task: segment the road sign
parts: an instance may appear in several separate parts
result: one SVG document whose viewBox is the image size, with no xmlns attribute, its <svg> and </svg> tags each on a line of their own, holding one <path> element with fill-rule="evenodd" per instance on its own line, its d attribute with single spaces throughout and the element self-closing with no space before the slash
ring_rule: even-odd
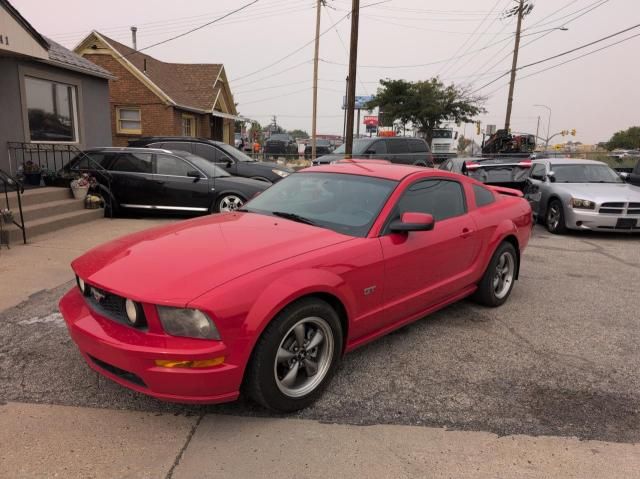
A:
<svg viewBox="0 0 640 479">
<path fill-rule="evenodd" d="M 378 121 L 378 117 L 376 116 L 365 116 L 363 121 L 366 126 L 369 127 L 377 127 L 379 123 Z"/>
<path fill-rule="evenodd" d="M 362 109 L 366 109 L 365 105 L 375 97 L 372 96 L 356 96 L 355 99 L 355 109 L 358 110 Z M 343 96 L 343 102 L 342 109 L 346 109 L 346 96 Z"/>
</svg>

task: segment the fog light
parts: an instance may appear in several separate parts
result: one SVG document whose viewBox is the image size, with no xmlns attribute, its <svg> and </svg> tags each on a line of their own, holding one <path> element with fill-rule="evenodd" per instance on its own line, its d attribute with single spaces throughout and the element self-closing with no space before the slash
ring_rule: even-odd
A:
<svg viewBox="0 0 640 479">
<path fill-rule="evenodd" d="M 223 363 L 225 358 L 223 357 L 219 357 L 217 358 L 201 360 L 155 360 L 156 367 L 157 366 L 168 368 L 204 368 L 211 367 L 219 365 Z"/>
<path fill-rule="evenodd" d="M 83 295 L 87 295 L 88 293 L 85 281 L 83 279 L 76 275 L 77 284 Z"/>
<path fill-rule="evenodd" d="M 129 299 L 126 299 L 125 304 L 125 310 L 128 321 L 133 325 L 135 325 L 139 318 L 139 313 L 138 308 L 135 302 Z"/>
</svg>

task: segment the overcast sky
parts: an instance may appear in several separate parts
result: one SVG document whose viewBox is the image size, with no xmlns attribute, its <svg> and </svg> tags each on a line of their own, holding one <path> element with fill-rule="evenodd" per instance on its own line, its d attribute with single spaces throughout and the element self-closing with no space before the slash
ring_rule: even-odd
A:
<svg viewBox="0 0 640 479">
<path fill-rule="evenodd" d="M 366 7 L 381 0 L 361 0 L 357 95 L 375 94 L 379 78 L 422 80 L 438 75 L 445 81 L 479 88 L 510 70 L 515 20 L 500 18 L 507 7 L 515 5 L 514 0 L 393 0 Z M 300 128 L 310 131 L 312 62 L 316 0 L 260 0 L 245 10 L 188 36 L 145 51 L 160 60 L 171 62 L 224 63 L 240 113 L 265 124 L 276 114 L 278 123 L 286 129 Z M 640 36 L 526 79 L 527 75 L 640 33 L 639 28 L 574 53 L 518 72 L 512 118 L 512 129 L 535 133 L 538 116 L 542 117 L 540 135 L 545 136 L 549 111 L 533 104 L 544 104 L 552 109 L 551 133 L 576 127 L 578 141 L 592 143 L 609 139 L 614 132 L 640 123 Z M 130 25 L 138 26 L 138 47 L 142 48 L 212 20 L 253 0 L 191 0 L 187 1 L 115 0 L 94 3 L 78 0 L 43 2 L 39 0 L 11 0 L 13 5 L 42 33 L 72 49 L 93 28 L 130 46 Z M 519 65 L 525 65 L 590 42 L 640 23 L 640 0 L 536 0 L 533 12 L 525 19 Z M 341 105 L 347 68 L 350 21 L 347 17 L 352 0 L 328 0 L 322 15 L 322 35 L 320 52 L 319 133 L 342 134 L 343 120 Z M 489 97 L 485 105 L 489 113 L 480 118 L 483 124 L 504 125 L 508 75 L 479 91 Z M 467 136 L 476 131 L 474 125 L 466 126 Z M 566 25 L 568 31 L 548 30 Z"/>
</svg>

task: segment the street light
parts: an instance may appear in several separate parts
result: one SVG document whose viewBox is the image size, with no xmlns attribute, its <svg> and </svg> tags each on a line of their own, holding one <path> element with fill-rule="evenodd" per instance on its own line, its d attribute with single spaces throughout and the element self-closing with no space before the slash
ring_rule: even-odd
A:
<svg viewBox="0 0 640 479">
<path fill-rule="evenodd" d="M 547 109 L 549 113 L 548 120 L 548 125 L 546 138 L 545 147 L 545 153 L 548 149 L 548 146 L 550 131 L 551 112 L 552 112 L 551 108 L 545 105 L 541 104 L 536 104 L 532 106 L 538 107 L 542 107 Z"/>
</svg>

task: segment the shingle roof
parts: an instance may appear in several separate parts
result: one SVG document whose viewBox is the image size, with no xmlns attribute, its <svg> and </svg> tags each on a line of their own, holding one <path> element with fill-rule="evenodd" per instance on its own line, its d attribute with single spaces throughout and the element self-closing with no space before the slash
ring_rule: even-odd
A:
<svg viewBox="0 0 640 479">
<path fill-rule="evenodd" d="M 79 71 L 98 76 L 109 78 L 113 78 L 113 76 L 110 72 L 103 68 L 86 59 L 67 49 L 61 45 L 46 37 L 46 40 L 49 44 L 48 55 L 50 60 L 59 63 L 61 63 Z"/>
<path fill-rule="evenodd" d="M 137 51 L 104 35 L 99 33 L 115 50 L 139 70 L 145 73 L 147 77 L 178 105 L 199 110 L 210 111 L 214 108 L 214 102 L 221 88 L 217 80 L 223 68 L 222 64 L 192 64 L 170 63 L 163 62 L 143 53 Z"/>
</svg>

